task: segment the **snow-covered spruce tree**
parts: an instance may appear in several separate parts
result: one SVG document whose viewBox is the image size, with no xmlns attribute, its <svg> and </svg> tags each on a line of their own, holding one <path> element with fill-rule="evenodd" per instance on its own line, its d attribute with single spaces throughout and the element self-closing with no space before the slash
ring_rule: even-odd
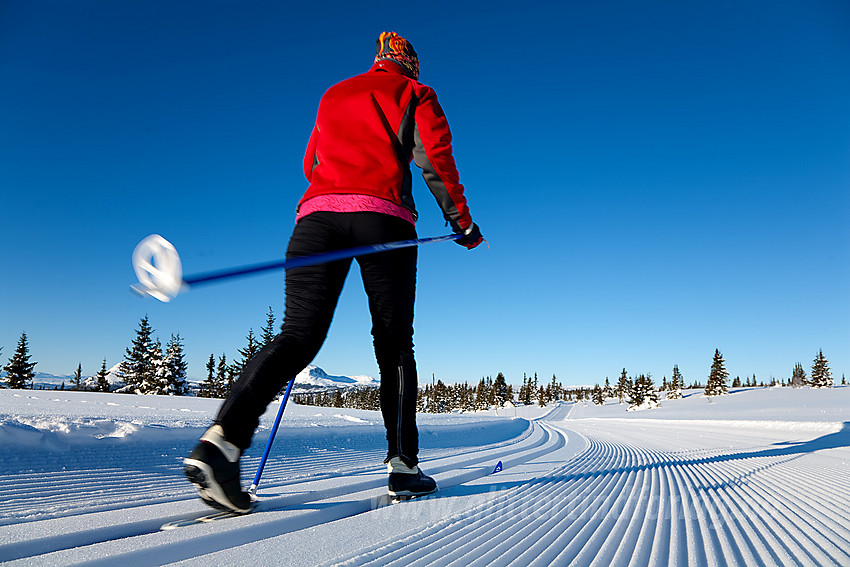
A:
<svg viewBox="0 0 850 567">
<path fill-rule="evenodd" d="M 795 388 L 800 388 L 807 384 L 807 378 L 805 370 L 803 368 L 802 364 L 798 362 L 795 364 L 791 379 L 791 386 Z"/>
<path fill-rule="evenodd" d="M 604 396 L 603 389 L 597 384 L 594 388 L 592 392 L 592 400 L 595 405 L 604 405 Z"/>
<path fill-rule="evenodd" d="M 683 384 L 683 378 L 679 370 L 677 365 L 674 365 L 672 377 L 668 387 L 666 399 L 670 400 L 683 398 L 681 391 Z"/>
<path fill-rule="evenodd" d="M 487 375 L 486 380 L 486 386 L 487 400 L 488 408 L 493 407 L 496 403 L 496 393 L 493 381 L 491 377 Z"/>
<path fill-rule="evenodd" d="M 506 380 L 502 372 L 499 372 L 493 386 L 495 403 L 500 407 L 504 406 L 508 399 L 508 392 Z"/>
<path fill-rule="evenodd" d="M 811 384 L 813 388 L 831 388 L 833 385 L 833 381 L 827 360 L 824 356 L 822 350 L 820 350 L 814 361 L 812 369 L 811 380 Z"/>
<path fill-rule="evenodd" d="M 459 384 L 456 384 L 448 386 L 450 403 L 449 406 L 449 411 L 460 410 L 463 406 L 463 394 L 462 385 Z"/>
<path fill-rule="evenodd" d="M 447 413 L 451 411 L 452 403 L 450 389 L 443 383 L 441 379 L 437 379 L 434 389 L 434 413 Z"/>
<path fill-rule="evenodd" d="M 729 374 L 724 365 L 725 363 L 719 349 L 716 349 L 710 373 L 704 392 L 706 396 L 712 396 L 723 395 L 728 393 L 727 379 Z"/>
<path fill-rule="evenodd" d="M 642 386 L 643 380 L 643 375 L 639 375 L 634 381 L 629 391 L 629 396 L 628 401 L 630 409 L 642 406 L 645 399 L 645 391 Z"/>
<path fill-rule="evenodd" d="M 651 376 L 647 375 L 640 375 L 634 382 L 631 392 L 631 396 L 629 400 L 630 404 L 629 409 L 640 409 L 658 407 L 658 399 Z"/>
<path fill-rule="evenodd" d="M 616 389 L 620 405 L 627 399 L 631 398 L 630 385 L 630 381 L 628 377 L 627 372 L 624 367 L 618 381 Z"/>
<path fill-rule="evenodd" d="M 468 412 L 472 412 L 476 410 L 476 406 L 475 393 L 474 388 L 470 386 L 467 382 L 464 382 L 464 388 L 465 392 L 464 397 L 464 404 L 463 411 Z"/>
<path fill-rule="evenodd" d="M 160 341 L 152 341 L 152 331 L 147 314 L 141 320 L 131 347 L 126 349 L 125 358 L 120 365 L 117 373 L 133 393 L 142 394 L 152 393 L 156 390 L 157 370 L 161 363 L 162 356 L 161 347 L 157 346 Z"/>
<path fill-rule="evenodd" d="M 485 379 L 482 377 L 476 389 L 474 405 L 476 410 L 483 410 L 488 409 L 487 398 L 487 389 Z"/>
<path fill-rule="evenodd" d="M 189 393 L 189 386 L 187 378 L 188 364 L 186 361 L 181 337 L 178 333 L 177 335 L 171 335 L 170 339 L 166 346 L 162 367 L 165 375 L 165 381 L 166 393 L 171 395 L 182 396 Z"/>
<path fill-rule="evenodd" d="M 168 369 L 166 366 L 161 342 L 158 337 L 154 343 L 152 351 L 153 355 L 154 377 L 152 381 L 144 385 L 140 393 L 151 395 L 164 395 L 168 394 L 169 388 L 169 382 Z"/>
<path fill-rule="evenodd" d="M 562 385 L 557 382 L 556 374 L 553 374 L 551 384 L 550 384 L 552 400 L 555 401 L 560 401 L 562 398 L 562 389 L 563 391 Z"/>
<path fill-rule="evenodd" d="M 102 362 L 102 367 L 95 376 L 96 380 L 94 388 L 94 391 L 101 392 L 109 392 L 110 385 L 107 379 L 108 373 L 106 365 L 106 358 L 104 358 Z"/>
<path fill-rule="evenodd" d="M 602 390 L 603 390 L 603 396 L 606 400 L 614 397 L 614 389 L 610 386 L 610 382 L 607 376 L 605 380 L 605 385 Z"/>
<path fill-rule="evenodd" d="M 26 332 L 22 332 L 14 355 L 10 358 L 9 362 L 3 369 L 8 374 L 5 378 L 7 387 L 13 389 L 24 389 L 31 388 L 34 375 L 33 371 L 37 363 L 30 361 L 31 357 L 28 344 L 28 338 Z"/>
</svg>

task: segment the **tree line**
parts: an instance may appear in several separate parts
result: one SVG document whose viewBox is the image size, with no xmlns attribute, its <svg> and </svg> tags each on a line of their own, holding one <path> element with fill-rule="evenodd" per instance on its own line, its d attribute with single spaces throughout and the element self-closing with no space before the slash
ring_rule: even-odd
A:
<svg viewBox="0 0 850 567">
<path fill-rule="evenodd" d="M 704 386 L 698 380 L 687 386 L 678 366 L 674 366 L 670 382 L 665 376 L 661 385 L 656 387 L 649 373 L 630 377 L 624 367 L 614 386 L 606 377 L 604 386 L 565 388 L 553 374 L 551 381 L 540 383 L 536 373 L 531 377 L 524 375 L 522 385 L 516 392 L 500 371 L 494 381 L 489 376 L 476 383 L 446 384 L 432 376 L 432 383 L 418 389 L 417 410 L 424 413 L 443 413 L 457 411 L 474 411 L 508 405 L 545 405 L 558 400 L 591 401 L 600 405 L 613 398 L 633 409 L 658 406 L 659 393 L 666 392 L 666 400 L 680 398 L 682 388 L 703 389 L 707 397 L 727 394 L 729 376 L 722 354 L 716 349 L 709 376 Z M 225 398 L 250 359 L 275 337 L 275 316 L 270 306 L 259 337 L 250 329 L 236 359 L 229 363 L 225 354 L 211 354 L 206 365 L 206 377 L 197 388 L 192 388 L 187 378 L 187 364 L 180 334 L 172 334 L 165 346 L 155 337 L 147 315 L 141 319 L 136 335 L 115 373 L 124 384 L 118 391 L 126 393 L 172 395 L 194 394 L 200 397 Z M 743 381 L 737 376 L 732 382 L 732 387 L 778 386 L 830 388 L 834 382 L 828 361 L 819 349 L 808 376 L 801 363 L 796 363 L 789 380 L 758 382 L 755 375 Z M 379 387 L 296 394 L 294 398 L 298 404 L 369 409 L 380 409 Z M 0 380 L 0 387 L 31 389 L 36 363 L 31 360 L 27 333 L 23 332 L 13 355 L 2 369 L 5 374 Z M 81 363 L 71 379 L 71 389 L 108 392 L 111 388 L 104 358 L 100 370 L 89 379 L 83 378 Z M 841 384 L 847 384 L 843 374 Z"/>
<path fill-rule="evenodd" d="M 512 386 L 506 382 L 504 375 L 500 372 L 495 380 L 483 378 L 474 386 L 467 382 L 449 385 L 432 377 L 432 383 L 418 390 L 417 411 L 423 413 L 468 412 L 514 405 L 546 405 L 555 401 L 584 401 L 602 405 L 608 400 L 614 399 L 632 409 L 647 409 L 659 406 L 660 393 L 664 392 L 666 401 L 682 398 L 682 389 L 702 389 L 706 396 L 721 396 L 729 393 L 729 374 L 722 354 L 716 349 L 709 375 L 704 385 L 698 382 L 687 385 L 678 365 L 674 365 L 670 381 L 664 376 L 661 386 L 656 387 L 651 376 L 647 374 L 630 377 L 625 367 L 614 385 L 606 377 L 604 386 L 597 384 L 591 388 L 565 388 L 553 374 L 552 380 L 544 385 L 539 382 L 536 372 L 531 379 L 524 374 L 522 385 L 516 395 Z M 376 387 L 295 394 L 293 398 L 298 404 L 328 407 L 375 410 L 380 410 L 380 389 Z M 745 384 L 737 377 L 731 387 L 750 386 L 781 386 L 825 388 L 832 387 L 833 381 L 827 361 L 821 349 L 814 360 L 811 377 L 807 378 L 800 363 L 796 363 L 792 379 L 787 382 L 756 383 L 755 376 Z M 842 386 L 847 384 L 842 375 Z"/>
</svg>

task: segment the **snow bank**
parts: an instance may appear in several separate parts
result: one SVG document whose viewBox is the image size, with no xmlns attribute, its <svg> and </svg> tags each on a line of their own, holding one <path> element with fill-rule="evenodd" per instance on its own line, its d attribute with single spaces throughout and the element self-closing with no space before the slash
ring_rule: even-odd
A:
<svg viewBox="0 0 850 567">
<path fill-rule="evenodd" d="M 657 408 L 628 411 L 628 404 L 620 404 L 616 400 L 608 400 L 601 407 L 590 403 L 575 404 L 567 419 L 598 418 L 636 420 L 696 420 L 740 422 L 745 421 L 749 424 L 764 427 L 818 431 L 831 430 L 845 422 L 850 422 L 850 387 L 836 387 L 829 390 L 802 388 L 777 387 L 773 388 L 752 388 L 732 389 L 728 395 L 707 397 L 699 390 L 690 390 L 683 392 L 683 398 L 676 400 L 661 399 Z"/>
<path fill-rule="evenodd" d="M 25 447 L 29 449 L 62 450 L 89 444 L 128 443 L 193 443 L 210 424 L 220 405 L 220 400 L 188 397 L 146 396 L 69 391 L 53 392 L 17 390 L 0 390 L 0 447 Z M 380 412 L 339 408 L 300 406 L 290 400 L 276 437 L 278 443 L 291 446 L 314 445 L 362 450 L 385 446 L 385 430 Z M 495 443 L 521 435 L 530 425 L 523 419 L 505 419 L 488 415 L 462 414 L 442 415 L 420 414 L 418 418 L 422 448 L 455 447 Z M 273 424 L 279 405 L 273 402 L 263 416 L 254 444 L 262 444 Z"/>
</svg>

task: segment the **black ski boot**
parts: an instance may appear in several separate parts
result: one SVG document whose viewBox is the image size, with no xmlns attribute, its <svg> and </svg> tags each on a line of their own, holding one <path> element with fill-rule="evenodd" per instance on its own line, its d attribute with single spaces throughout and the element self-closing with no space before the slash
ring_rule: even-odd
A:
<svg viewBox="0 0 850 567">
<path fill-rule="evenodd" d="M 394 501 L 399 501 L 426 495 L 431 494 L 437 491 L 437 485 L 434 479 L 422 473 L 418 466 L 410 467 L 399 457 L 393 457 L 387 463 L 389 473 L 388 486 L 388 492 Z"/>
<path fill-rule="evenodd" d="M 214 425 L 202 436 L 200 442 L 184 461 L 184 474 L 195 487 L 204 502 L 214 508 L 244 514 L 250 512 L 252 500 L 249 494 L 241 490 L 239 462 L 241 450 L 224 438 L 224 432 L 220 425 Z"/>
</svg>

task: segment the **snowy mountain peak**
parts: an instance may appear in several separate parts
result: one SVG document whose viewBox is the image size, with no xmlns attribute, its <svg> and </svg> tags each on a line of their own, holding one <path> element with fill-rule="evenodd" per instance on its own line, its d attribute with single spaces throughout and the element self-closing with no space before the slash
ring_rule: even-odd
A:
<svg viewBox="0 0 850 567">
<path fill-rule="evenodd" d="M 328 375 L 323 369 L 313 365 L 309 365 L 297 375 L 293 389 L 296 393 L 310 391 L 359 387 L 376 387 L 380 385 L 380 381 L 372 377 L 363 375 L 357 376 Z"/>
</svg>

